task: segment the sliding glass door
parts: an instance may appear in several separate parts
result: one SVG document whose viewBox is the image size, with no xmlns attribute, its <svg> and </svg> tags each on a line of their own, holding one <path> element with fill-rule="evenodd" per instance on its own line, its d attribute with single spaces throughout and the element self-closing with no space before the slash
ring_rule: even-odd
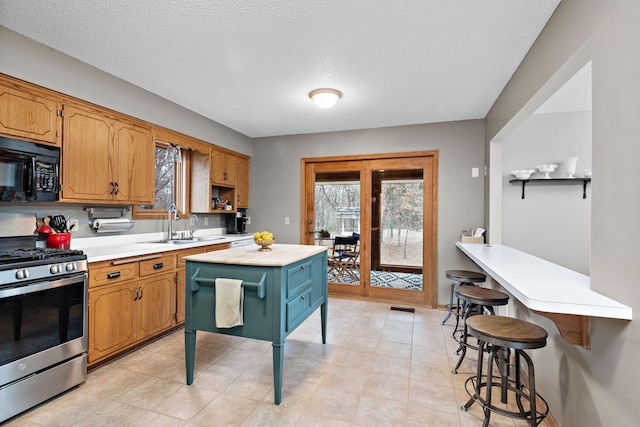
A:
<svg viewBox="0 0 640 427">
<path fill-rule="evenodd" d="M 435 307 L 436 224 L 437 152 L 422 152 L 381 156 L 320 159 L 303 159 L 303 214 L 302 243 L 327 246 L 329 259 L 327 270 L 330 292 L 428 303 Z"/>
</svg>

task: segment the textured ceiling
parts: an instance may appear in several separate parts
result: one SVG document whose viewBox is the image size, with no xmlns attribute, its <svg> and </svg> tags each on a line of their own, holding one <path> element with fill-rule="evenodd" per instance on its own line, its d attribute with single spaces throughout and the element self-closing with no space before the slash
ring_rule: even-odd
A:
<svg viewBox="0 0 640 427">
<path fill-rule="evenodd" d="M 251 137 L 307 133 L 483 118 L 558 5 L 559 0 L 382 0 L 198 1 L 118 0 L 102 1 L 70 0 L 1 0 L 0 5 L 0 25 L 24 35 Z M 308 91 L 320 87 L 335 87 L 344 93 L 343 99 L 331 110 L 318 109 L 307 97 Z"/>
<path fill-rule="evenodd" d="M 553 113 L 592 110 L 592 63 L 590 61 L 569 80 L 543 104 L 535 111 L 535 114 L 548 113 Z"/>
</svg>

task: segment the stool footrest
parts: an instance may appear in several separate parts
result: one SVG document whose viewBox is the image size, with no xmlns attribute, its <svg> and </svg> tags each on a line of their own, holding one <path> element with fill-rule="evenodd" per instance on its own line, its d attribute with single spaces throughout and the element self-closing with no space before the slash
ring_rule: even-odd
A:
<svg viewBox="0 0 640 427">
<path fill-rule="evenodd" d="M 478 386 L 477 376 L 471 376 L 465 382 L 465 390 L 471 399 L 460 409 L 465 411 L 475 402 L 481 405 L 483 410 L 487 409 L 498 414 L 511 418 L 524 420 L 530 422 L 534 419 L 537 426 L 548 414 L 549 410 L 547 402 L 540 394 L 536 393 L 537 402 L 536 407 L 536 415 L 532 414 L 530 410 L 525 410 L 522 404 L 523 398 L 527 402 L 530 397 L 530 390 L 524 385 L 519 388 L 515 386 L 515 381 L 509 379 L 507 382 L 507 389 L 515 398 L 520 410 L 518 412 L 507 409 L 507 404 L 499 406 L 487 403 L 483 397 L 475 394 Z M 501 387 L 501 376 L 493 376 L 493 388 L 499 390 Z M 487 376 L 483 375 L 479 385 L 480 389 L 487 387 Z M 499 396 L 500 392 L 494 393 Z"/>
</svg>

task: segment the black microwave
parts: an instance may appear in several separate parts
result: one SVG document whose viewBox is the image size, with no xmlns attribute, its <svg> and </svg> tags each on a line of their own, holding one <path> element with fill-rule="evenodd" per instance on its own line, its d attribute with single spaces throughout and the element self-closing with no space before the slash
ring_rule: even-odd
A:
<svg viewBox="0 0 640 427">
<path fill-rule="evenodd" d="M 47 146 L 30 142 L 2 137 L 0 137 L 0 201 L 7 202 L 19 201 L 30 202 L 58 201 L 59 184 L 60 148 Z"/>
</svg>

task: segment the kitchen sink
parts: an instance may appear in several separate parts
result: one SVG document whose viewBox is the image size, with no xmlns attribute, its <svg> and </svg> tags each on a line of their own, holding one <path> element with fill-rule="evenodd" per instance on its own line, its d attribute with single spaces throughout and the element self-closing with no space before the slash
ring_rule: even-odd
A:
<svg viewBox="0 0 640 427">
<path fill-rule="evenodd" d="M 185 244 L 205 241 L 220 240 L 225 238 L 221 236 L 202 236 L 200 237 L 191 238 L 185 239 L 176 239 L 166 240 L 168 239 L 139 242 L 145 244 Z"/>
<path fill-rule="evenodd" d="M 211 235 L 209 236 L 202 236 L 194 238 L 197 239 L 199 241 L 203 241 L 220 240 L 225 238 L 223 236 Z"/>
<path fill-rule="evenodd" d="M 200 241 L 196 239 L 174 239 L 170 240 L 162 239 L 164 240 L 160 240 L 148 241 L 140 242 L 138 243 L 145 244 L 182 244 L 198 242 Z"/>
</svg>

